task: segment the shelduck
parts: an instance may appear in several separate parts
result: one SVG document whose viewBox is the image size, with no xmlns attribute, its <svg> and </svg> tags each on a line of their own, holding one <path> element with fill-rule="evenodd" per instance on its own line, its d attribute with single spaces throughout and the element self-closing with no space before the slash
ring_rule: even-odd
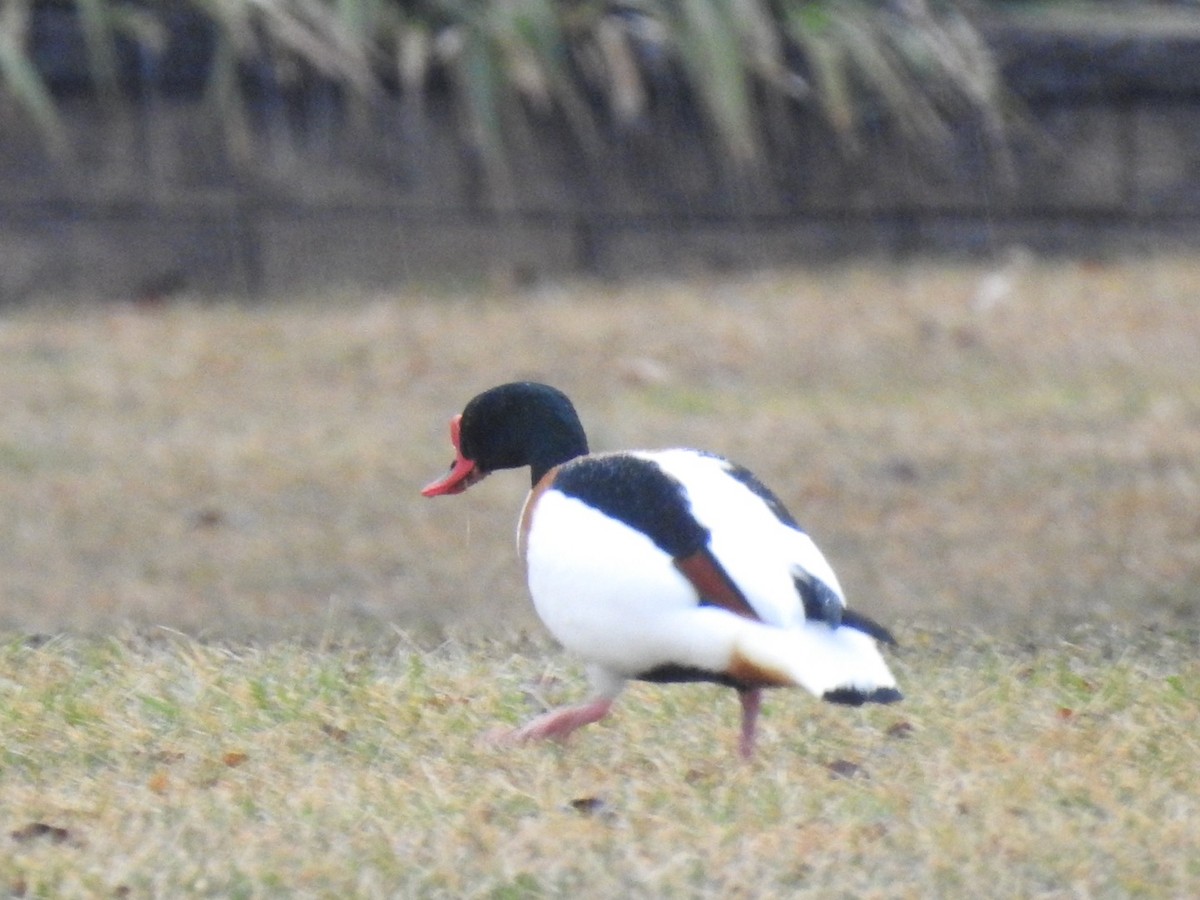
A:
<svg viewBox="0 0 1200 900">
<path fill-rule="evenodd" d="M 629 679 L 664 683 L 710 681 L 735 688 L 741 703 L 740 755 L 752 757 L 763 688 L 800 685 L 822 699 L 840 704 L 889 703 L 902 699 L 877 643 L 895 643 L 886 628 L 848 608 L 836 575 L 814 543 L 773 493 L 747 470 L 715 454 L 689 449 L 592 453 L 577 412 L 565 394 L 545 384 L 518 382 L 500 385 L 475 396 L 449 425 L 456 456 L 448 474 L 423 489 L 425 497 L 460 493 L 497 469 L 531 467 L 532 487 L 519 518 L 518 545 L 536 611 L 556 640 L 586 661 L 594 695 L 587 702 L 547 712 L 510 734 L 512 740 L 559 739 L 605 716 Z"/>
</svg>

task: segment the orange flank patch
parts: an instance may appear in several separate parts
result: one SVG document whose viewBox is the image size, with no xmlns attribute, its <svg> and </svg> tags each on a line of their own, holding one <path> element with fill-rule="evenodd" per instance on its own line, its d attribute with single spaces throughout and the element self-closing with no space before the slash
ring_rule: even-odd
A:
<svg viewBox="0 0 1200 900">
<path fill-rule="evenodd" d="M 755 687 L 792 686 L 796 684 L 795 680 L 784 672 L 777 669 L 759 664 L 749 659 L 741 653 L 740 649 L 735 648 L 732 654 L 729 665 L 725 673 L 739 683 Z"/>
<path fill-rule="evenodd" d="M 519 557 L 523 562 L 526 557 L 528 534 L 532 524 L 534 508 L 542 496 L 553 484 L 559 471 L 559 467 L 555 466 L 548 471 L 532 488 L 527 497 L 521 512 L 518 531 L 518 547 Z"/>
<path fill-rule="evenodd" d="M 723 608 L 737 615 L 756 621 L 762 621 L 744 596 L 707 548 L 703 548 L 686 557 L 676 558 L 673 564 L 688 580 L 696 590 L 704 602 Z"/>
</svg>

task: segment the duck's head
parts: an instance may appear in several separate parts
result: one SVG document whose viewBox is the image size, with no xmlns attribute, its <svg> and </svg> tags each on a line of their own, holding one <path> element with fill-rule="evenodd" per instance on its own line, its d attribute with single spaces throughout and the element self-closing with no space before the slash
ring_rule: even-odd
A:
<svg viewBox="0 0 1200 900">
<path fill-rule="evenodd" d="M 531 466 L 534 485 L 550 468 L 588 452 L 586 435 L 571 401 L 560 391 L 547 385 L 530 382 L 514 382 L 492 388 L 474 397 L 450 423 L 451 440 L 456 454 L 448 474 L 425 487 L 421 493 L 427 497 L 459 493 L 495 470 Z"/>
</svg>

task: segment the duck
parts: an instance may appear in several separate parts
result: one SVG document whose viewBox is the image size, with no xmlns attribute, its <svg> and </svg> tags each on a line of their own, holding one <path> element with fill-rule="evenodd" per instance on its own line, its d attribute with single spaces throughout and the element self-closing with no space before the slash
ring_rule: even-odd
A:
<svg viewBox="0 0 1200 900">
<path fill-rule="evenodd" d="M 848 606 L 836 574 L 814 542 L 775 494 L 747 469 L 713 452 L 683 448 L 592 453 L 580 417 L 567 395 L 550 385 L 520 380 L 478 393 L 449 424 L 454 457 L 447 473 L 421 490 L 426 498 L 459 494 L 497 470 L 530 467 L 531 487 L 518 519 L 517 544 L 535 611 L 557 642 L 584 661 L 592 693 L 585 702 L 550 710 L 504 736 L 510 741 L 564 740 L 581 727 L 605 719 L 628 682 L 678 683 L 709 682 L 734 688 L 742 708 L 737 750 L 744 760 L 754 756 L 763 691 L 772 687 L 800 687 L 827 702 L 852 706 L 893 703 L 903 698 L 879 647 L 896 643 L 889 630 Z"/>
</svg>

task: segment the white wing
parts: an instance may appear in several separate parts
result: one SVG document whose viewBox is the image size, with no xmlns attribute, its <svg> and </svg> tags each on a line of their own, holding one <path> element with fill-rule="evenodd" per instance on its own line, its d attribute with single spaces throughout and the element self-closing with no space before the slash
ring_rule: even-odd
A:
<svg viewBox="0 0 1200 900">
<path fill-rule="evenodd" d="M 783 627 L 799 624 L 804 618 L 804 610 L 795 582 L 796 577 L 815 577 L 827 585 L 845 605 L 844 594 L 831 566 L 807 534 L 784 523 L 766 500 L 733 475 L 734 466 L 723 458 L 688 450 L 666 450 L 636 454 L 653 461 L 685 487 L 694 517 L 710 531 L 713 554 L 764 622 Z"/>
</svg>

